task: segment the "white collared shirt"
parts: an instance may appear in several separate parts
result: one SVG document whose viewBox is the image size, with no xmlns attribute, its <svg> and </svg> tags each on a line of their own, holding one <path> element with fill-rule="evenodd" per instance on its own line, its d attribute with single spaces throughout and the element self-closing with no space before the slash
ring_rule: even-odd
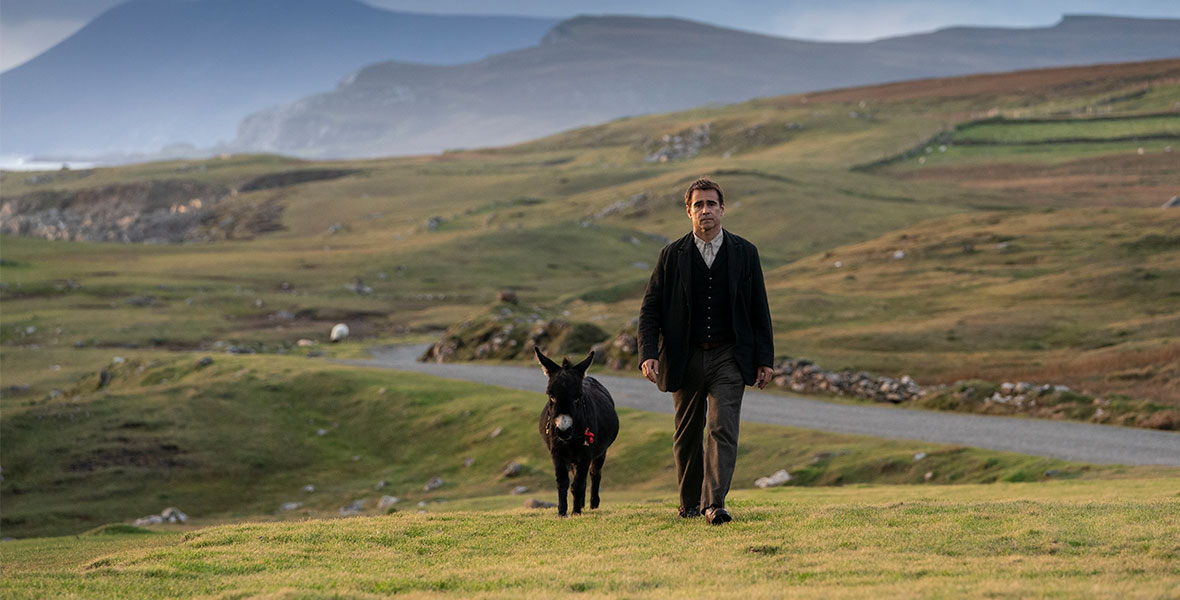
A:
<svg viewBox="0 0 1180 600">
<path fill-rule="evenodd" d="M 717 235 L 709 242 L 703 240 L 694 233 L 693 234 L 694 240 L 697 248 L 708 267 L 712 267 L 712 262 L 721 248 L 724 233 L 723 229 L 719 229 Z M 704 250 L 707 243 L 712 243 L 713 257 L 706 257 Z"/>
</svg>

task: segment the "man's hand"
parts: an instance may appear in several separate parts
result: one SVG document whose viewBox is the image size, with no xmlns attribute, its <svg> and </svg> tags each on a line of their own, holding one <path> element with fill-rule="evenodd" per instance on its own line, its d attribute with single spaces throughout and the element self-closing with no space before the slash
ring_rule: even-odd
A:
<svg viewBox="0 0 1180 600">
<path fill-rule="evenodd" d="M 759 366 L 755 385 L 760 389 L 764 389 L 766 385 L 770 382 L 774 374 L 773 368 L 768 366 Z"/>
<path fill-rule="evenodd" d="M 641 364 L 641 371 L 647 379 L 653 383 L 657 383 L 657 378 L 659 374 L 659 364 L 657 359 L 648 359 Z"/>
</svg>

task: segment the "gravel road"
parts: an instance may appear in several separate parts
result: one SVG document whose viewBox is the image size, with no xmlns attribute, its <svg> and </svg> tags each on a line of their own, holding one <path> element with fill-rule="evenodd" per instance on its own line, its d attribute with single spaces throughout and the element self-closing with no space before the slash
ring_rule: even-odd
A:
<svg viewBox="0 0 1180 600">
<path fill-rule="evenodd" d="M 915 440 L 985 448 L 1090 463 L 1107 464 L 1180 466 L 1180 433 L 1123 427 L 1014 417 L 1001 417 L 907 409 L 884 405 L 846 405 L 763 392 L 747 387 L 742 409 L 742 421 L 784 425 L 831 432 L 870 435 L 878 437 Z M 416 360 L 427 345 L 406 345 L 372 349 L 372 359 L 339 361 L 349 364 L 402 370 L 534 392 L 544 394 L 546 380 L 539 367 L 531 368 L 458 363 L 452 364 L 421 363 Z M 618 406 L 672 414 L 672 395 L 659 392 L 654 385 L 642 378 L 594 374 L 611 392 Z"/>
</svg>

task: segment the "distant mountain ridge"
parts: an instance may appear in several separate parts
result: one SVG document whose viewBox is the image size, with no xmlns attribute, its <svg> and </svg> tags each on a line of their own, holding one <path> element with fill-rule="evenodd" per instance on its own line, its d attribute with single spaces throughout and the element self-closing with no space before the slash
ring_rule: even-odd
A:
<svg viewBox="0 0 1180 600">
<path fill-rule="evenodd" d="M 865 43 L 810 42 L 753 34 L 672 18 L 610 17 L 578 17 L 556 24 L 536 46 L 454 66 L 424 66 L 392 61 L 370 65 L 344 80 L 336 89 L 253 114 L 240 125 L 237 149 L 281 152 L 313 157 L 351 157 L 433 152 L 447 148 L 495 145 L 526 140 L 565 129 L 631 115 L 679 110 L 711 103 L 728 103 L 759 97 L 904 80 L 1045 67 L 1133 61 L 1180 57 L 1180 20 L 1069 15 L 1053 27 L 1024 29 L 962 27 Z"/>
<path fill-rule="evenodd" d="M 90 155 L 115 151 L 153 151 L 178 141 L 206 147 L 233 138 L 240 119 L 251 112 L 335 85 L 341 77 L 365 64 L 392 59 L 433 64 L 463 63 L 508 50 L 535 45 L 557 19 L 491 16 L 447 16 L 390 12 L 353 0 L 131 0 L 113 8 L 64 41 L 35 58 L 0 75 L 0 152 L 9 154 L 58 153 Z"/>
</svg>

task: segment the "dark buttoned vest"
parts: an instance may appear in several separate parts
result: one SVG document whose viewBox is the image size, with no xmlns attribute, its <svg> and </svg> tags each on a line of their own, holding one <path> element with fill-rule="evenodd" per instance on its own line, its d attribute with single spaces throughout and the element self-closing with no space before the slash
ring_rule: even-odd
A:
<svg viewBox="0 0 1180 600">
<path fill-rule="evenodd" d="M 691 250 L 693 256 L 692 265 L 692 306 L 690 320 L 690 343 L 696 345 L 707 342 L 716 343 L 733 341 L 734 337 L 730 301 L 729 282 L 728 255 L 723 245 L 715 251 L 715 257 L 711 268 L 707 266 L 698 249 Z"/>
</svg>

